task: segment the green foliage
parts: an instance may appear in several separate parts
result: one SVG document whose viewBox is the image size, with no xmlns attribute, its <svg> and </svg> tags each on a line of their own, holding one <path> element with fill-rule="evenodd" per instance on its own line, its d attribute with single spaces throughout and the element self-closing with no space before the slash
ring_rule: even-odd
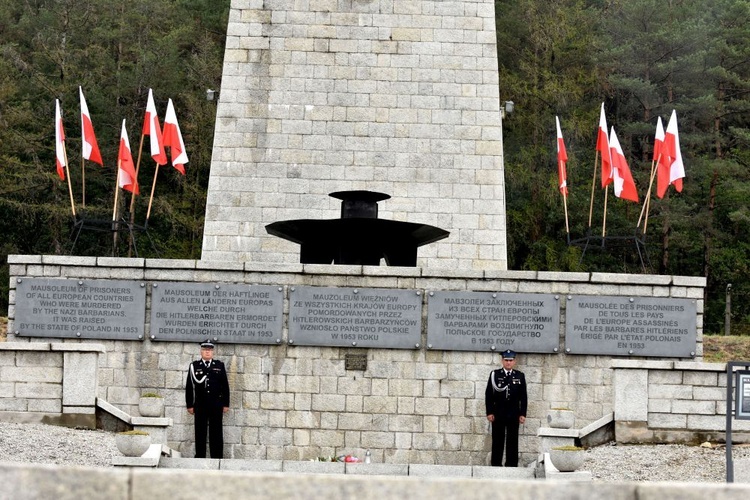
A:
<svg viewBox="0 0 750 500">
<path fill-rule="evenodd" d="M 496 0 L 501 100 L 513 100 L 516 110 L 504 120 L 509 268 L 671 274 L 708 277 L 704 325 L 707 332 L 723 330 L 726 283 L 733 283 L 732 320 L 740 332 L 750 325 L 750 265 L 750 207 L 750 113 L 750 3 L 746 0 L 617 0 L 595 1 L 567 0 Z M 665 127 L 673 108 L 678 113 L 682 151 L 687 174 L 681 194 L 671 188 L 664 199 L 651 198 L 645 236 L 645 266 L 641 262 L 634 242 L 642 205 L 616 199 L 610 188 L 606 204 L 598 178 L 591 191 L 599 108 L 604 101 L 608 124 L 615 127 L 643 201 L 649 184 L 656 117 L 661 116 Z M 572 246 L 567 246 L 563 205 L 557 186 L 554 116 L 559 115 L 568 152 L 568 214 Z M 606 209 L 606 235 L 616 238 L 602 246 L 600 240 L 581 241 L 602 234 Z"/>
<path fill-rule="evenodd" d="M 0 8 L 0 175 L 0 230 L 4 236 L 0 257 L 0 310 L 7 310 L 7 254 L 133 255 L 169 258 L 199 258 L 216 107 L 204 97 L 207 88 L 219 89 L 229 6 L 229 1 L 189 0 L 137 0 L 116 4 L 103 0 L 39 0 L 32 2 L 5 2 Z M 156 106 L 162 122 L 169 97 L 173 100 L 190 161 L 184 177 L 169 165 L 159 168 L 147 233 L 135 232 L 135 248 L 126 233 L 121 234 L 116 248 L 109 227 L 113 212 L 117 157 L 121 126 L 124 118 L 134 158 L 137 162 L 141 130 L 149 87 L 153 89 Z M 75 235 L 68 182 L 61 182 L 55 172 L 54 127 L 55 99 L 60 99 L 65 127 L 72 196 L 78 216 L 97 222 L 102 231 L 82 230 L 73 248 Z M 105 165 L 101 167 L 88 161 L 85 167 L 85 208 L 83 194 L 78 86 L 83 88 Z M 144 226 L 156 167 L 149 154 L 149 140 L 145 139 L 139 171 L 141 195 L 135 199 L 134 224 Z M 127 219 L 132 196 L 118 195 L 118 211 Z"/>
</svg>

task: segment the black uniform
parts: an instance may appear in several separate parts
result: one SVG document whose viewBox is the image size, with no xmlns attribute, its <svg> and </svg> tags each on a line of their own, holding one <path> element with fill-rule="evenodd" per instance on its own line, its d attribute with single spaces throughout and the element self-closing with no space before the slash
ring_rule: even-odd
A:
<svg viewBox="0 0 750 500">
<path fill-rule="evenodd" d="M 518 467 L 518 450 L 519 416 L 526 416 L 527 408 L 527 388 L 524 374 L 516 370 L 511 370 L 510 374 L 506 374 L 503 368 L 492 371 L 487 384 L 485 395 L 487 415 L 494 415 L 494 421 L 492 425 L 492 447 L 491 466 L 501 466 L 506 434 L 507 438 L 505 467 Z"/>
<path fill-rule="evenodd" d="M 196 458 L 206 458 L 206 433 L 208 427 L 211 458 L 223 458 L 223 430 L 222 426 L 223 408 L 230 406 L 230 397 L 228 380 L 225 365 L 221 361 L 211 360 L 207 366 L 202 359 L 191 363 L 188 369 L 186 385 L 186 407 L 194 409 L 195 437 Z"/>
</svg>

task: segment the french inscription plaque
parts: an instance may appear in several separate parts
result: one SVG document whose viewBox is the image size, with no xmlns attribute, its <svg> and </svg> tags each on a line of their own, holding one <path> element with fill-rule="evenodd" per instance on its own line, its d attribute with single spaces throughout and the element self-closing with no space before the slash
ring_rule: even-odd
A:
<svg viewBox="0 0 750 500">
<path fill-rule="evenodd" d="M 165 282 L 152 285 L 151 328 L 151 339 L 158 341 L 199 341 L 209 338 L 222 343 L 275 344 L 281 343 L 283 314 L 283 288 L 279 286 Z"/>
<path fill-rule="evenodd" d="M 23 278 L 17 280 L 15 312 L 15 324 L 18 336 L 123 340 L 142 340 L 144 335 L 145 305 L 146 292 L 145 283 L 135 281 Z"/>
<path fill-rule="evenodd" d="M 567 301 L 565 347 L 566 353 L 577 354 L 671 357 L 694 358 L 696 347 L 696 301 L 690 299 L 611 296 L 571 296 Z"/>
<path fill-rule="evenodd" d="M 413 349 L 419 346 L 421 334 L 421 293 L 413 290 L 366 288 L 346 288 L 298 286 L 291 289 L 289 295 L 289 343 L 295 345 Z"/>
<path fill-rule="evenodd" d="M 509 349 L 521 352 L 553 353 L 559 351 L 559 297 L 549 294 L 502 293 L 489 292 L 436 291 L 428 293 L 427 345 L 429 349 L 475 351 L 495 350 L 499 352 Z"/>
</svg>

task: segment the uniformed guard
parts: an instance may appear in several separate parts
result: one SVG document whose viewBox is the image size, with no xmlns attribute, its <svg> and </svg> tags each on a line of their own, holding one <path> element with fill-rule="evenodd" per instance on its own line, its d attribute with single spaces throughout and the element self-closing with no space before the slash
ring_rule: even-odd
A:
<svg viewBox="0 0 750 500">
<path fill-rule="evenodd" d="M 514 369 L 516 361 L 516 353 L 509 349 L 502 353 L 502 363 L 503 367 L 492 371 L 488 381 L 485 394 L 487 420 L 492 424 L 492 445 L 491 466 L 502 466 L 503 449 L 505 446 L 505 467 L 518 467 L 518 446 L 519 426 L 525 422 L 527 407 L 527 389 L 524 373 Z"/>
<path fill-rule="evenodd" d="M 186 384 L 186 404 L 188 413 L 194 415 L 196 458 L 206 458 L 206 447 L 207 427 L 211 458 L 223 459 L 223 429 L 222 424 L 223 414 L 229 410 L 230 402 L 230 395 L 227 375 L 224 364 L 220 361 L 213 359 L 214 344 L 208 339 L 200 344 L 201 359 L 193 362 L 189 365 Z"/>
</svg>

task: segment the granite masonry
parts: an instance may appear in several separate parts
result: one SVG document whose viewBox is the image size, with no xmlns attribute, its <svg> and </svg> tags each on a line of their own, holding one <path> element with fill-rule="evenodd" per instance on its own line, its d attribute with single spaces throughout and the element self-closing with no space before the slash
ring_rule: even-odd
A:
<svg viewBox="0 0 750 500">
<path fill-rule="evenodd" d="M 530 412 L 521 436 L 522 463 L 534 461 L 540 450 L 539 429 L 544 427 L 548 408 L 565 406 L 575 410 L 577 435 L 581 439 L 608 426 L 620 442 L 692 442 L 723 439 L 726 380 L 724 364 L 701 363 L 704 278 L 667 276 L 501 271 L 450 272 L 438 269 L 285 264 L 264 266 L 199 261 L 40 256 L 11 256 L 10 335 L 2 350 L 0 418 L 11 419 L 21 411 L 40 420 L 67 413 L 92 413 L 64 403 L 64 361 L 60 353 L 75 350 L 97 355 L 96 398 L 135 416 L 140 393 L 156 391 L 166 396 L 166 415 L 174 424 L 167 431 L 168 445 L 190 457 L 192 450 L 192 420 L 184 409 L 184 386 L 187 364 L 198 355 L 194 343 L 151 341 L 149 317 L 146 313 L 145 339 L 132 341 L 29 338 L 15 335 L 16 280 L 33 277 L 91 280 L 135 280 L 151 286 L 164 282 L 240 283 L 281 286 L 287 293 L 294 285 L 536 293 L 693 298 L 698 302 L 696 359 L 650 359 L 558 353 L 522 355 L 518 364 L 529 380 Z M 233 396 L 226 422 L 226 458 L 299 460 L 350 453 L 362 456 L 369 448 L 376 463 L 485 465 L 490 443 L 483 399 L 488 373 L 499 364 L 496 352 L 427 350 L 424 325 L 419 349 L 295 346 L 283 341 L 276 345 L 219 344 L 216 356 L 226 362 Z M 352 353 L 366 357 L 366 369 L 347 368 L 345 358 Z M 736 439 L 744 440 L 750 427 L 739 421 L 734 427 Z M 563 305 L 559 324 L 560 346 L 564 340 L 565 309 Z M 44 368 L 27 381 L 31 362 Z M 29 356 L 35 345 L 48 354 Z M 286 319 L 290 305 L 285 298 L 284 313 Z M 283 335 L 285 340 L 289 330 L 285 319 Z M 145 307 L 151 308 L 149 292 Z"/>
</svg>

